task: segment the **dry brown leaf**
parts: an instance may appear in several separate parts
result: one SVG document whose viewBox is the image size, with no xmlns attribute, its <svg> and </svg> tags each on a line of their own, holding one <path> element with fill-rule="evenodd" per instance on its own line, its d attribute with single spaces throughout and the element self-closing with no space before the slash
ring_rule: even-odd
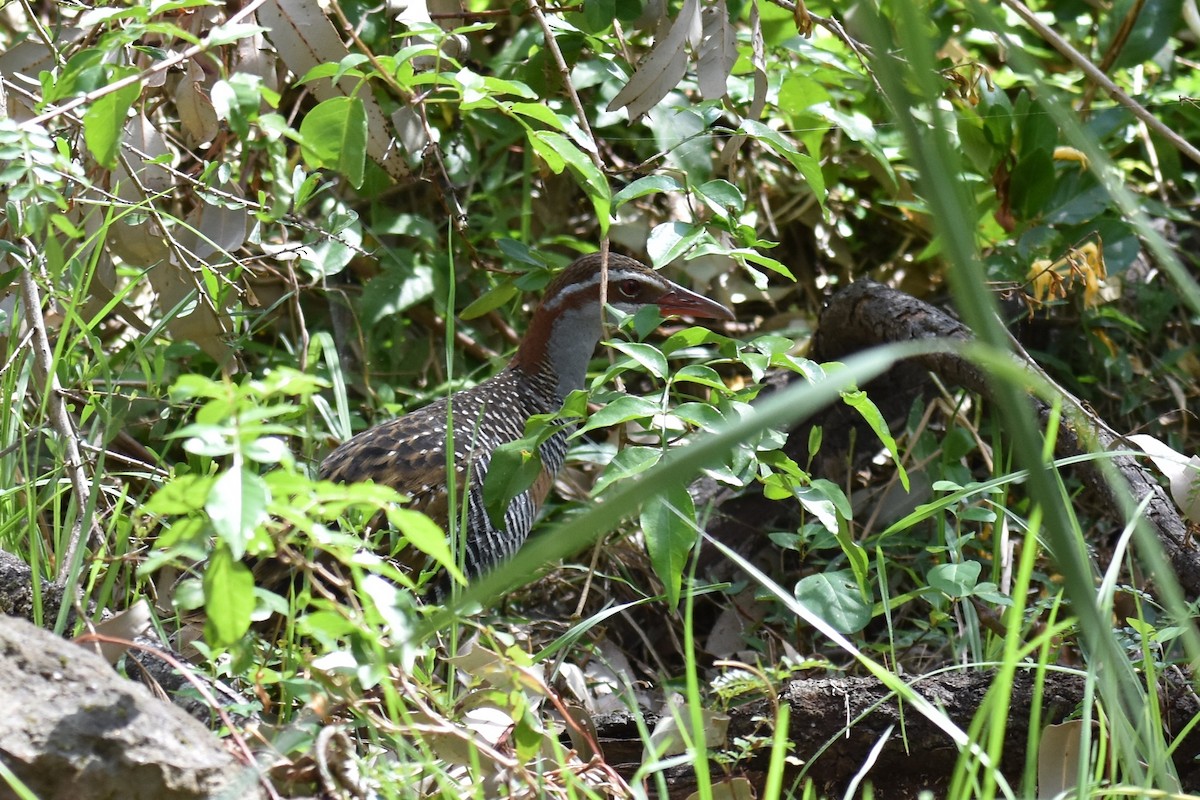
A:
<svg viewBox="0 0 1200 800">
<path fill-rule="evenodd" d="M 681 698 L 675 695 L 664 710 L 651 734 L 643 756 L 645 761 L 685 753 L 697 739 L 692 726 L 691 712 Z M 709 709 L 701 709 L 701 716 L 705 745 L 709 748 L 719 748 L 725 745 L 730 718 L 727 714 Z"/>
<path fill-rule="evenodd" d="M 706 100 L 719 99 L 725 95 L 727 79 L 737 59 L 736 35 L 730 20 L 725 0 L 717 0 L 713 4 L 706 6 L 701 13 L 702 32 L 697 51 L 697 81 L 702 97 Z"/>
<path fill-rule="evenodd" d="M 151 624 L 151 615 L 149 603 L 143 598 L 127 609 L 94 625 L 94 632 L 104 636 L 131 642 L 148 630 Z M 129 647 L 114 643 L 93 641 L 82 644 L 85 648 L 94 650 L 111 664 L 115 664 Z"/>
<path fill-rule="evenodd" d="M 204 70 L 194 58 L 188 63 L 186 76 L 177 86 L 174 98 L 184 136 L 190 147 L 213 140 L 219 132 L 219 120 L 204 84 L 206 76 Z"/>
<path fill-rule="evenodd" d="M 631 121 L 636 119 L 658 104 L 667 94 L 677 86 L 686 73 L 687 61 L 685 46 L 689 40 L 697 41 L 700 31 L 700 11 L 699 0 L 685 0 L 683 7 L 671 27 L 668 35 L 657 42 L 649 55 L 644 59 L 626 85 L 606 107 L 609 112 L 625 107 Z"/>
<path fill-rule="evenodd" d="M 745 118 L 758 120 L 766 106 L 768 86 L 765 63 L 765 45 L 757 0 L 752 0 L 749 22 L 750 22 L 754 93 Z M 721 151 L 720 158 L 721 162 L 727 165 L 731 162 L 747 139 L 745 134 L 732 135 Z"/>
<path fill-rule="evenodd" d="M 182 311 L 173 315 L 165 324 L 174 339 L 193 342 L 218 363 L 225 364 L 231 354 L 229 341 L 233 325 L 227 309 L 214 307 L 210 296 L 191 270 L 178 263 L 174 253 L 169 253 L 167 257 L 147 271 L 147 276 L 158 297 L 158 306 L 166 314 L 182 305 Z"/>
</svg>

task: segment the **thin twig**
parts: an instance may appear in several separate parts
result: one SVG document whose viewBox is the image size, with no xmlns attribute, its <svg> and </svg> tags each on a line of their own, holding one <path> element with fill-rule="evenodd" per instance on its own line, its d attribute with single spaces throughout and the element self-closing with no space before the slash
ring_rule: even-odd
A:
<svg viewBox="0 0 1200 800">
<path fill-rule="evenodd" d="M 1172 144 L 1178 151 L 1200 165 L 1200 150 L 1184 139 L 1154 116 L 1151 112 L 1127 94 L 1085 56 L 1050 28 L 1039 20 L 1033 12 L 1019 0 L 1001 0 L 1002 4 L 1012 10 L 1031 28 L 1065 58 L 1084 73 L 1087 78 L 1097 84 L 1114 100 L 1127 109 L 1148 127 Z"/>
<path fill-rule="evenodd" d="M 55 580 L 65 585 L 79 549 L 82 536 L 82 523 L 90 494 L 89 479 L 85 472 L 75 429 L 64 400 L 61 387 L 53 367 L 52 354 L 41 305 L 41 295 L 33 275 L 37 252 L 32 242 L 27 241 L 26 246 L 31 257 L 29 265 L 21 271 L 22 292 L 27 322 L 34 334 L 32 343 L 36 366 L 41 376 L 51 423 L 62 441 L 66 456 L 64 465 L 77 500 L 78 515 L 72 530 L 65 555 L 58 564 Z M 100 533 L 93 522 L 93 532 L 99 537 Z"/>
<path fill-rule="evenodd" d="M 602 175 L 606 175 L 604 165 L 599 156 L 597 141 L 591 129 L 585 110 L 577 92 L 570 79 L 570 70 L 559 47 L 547 20 L 537 0 L 529 0 L 529 8 L 543 30 L 545 46 L 552 54 L 576 113 L 581 130 L 585 133 L 591 146 L 587 152 L 595 167 Z M 607 303 L 609 239 L 605 235 L 600 244 L 601 266 L 600 299 L 602 312 Z"/>
<path fill-rule="evenodd" d="M 157 62 L 151 67 L 138 73 L 107 84 L 100 89 L 85 94 L 50 109 L 29 121 L 30 125 L 37 126 L 44 125 L 51 120 L 74 109 L 97 100 L 131 85 L 138 84 L 155 75 L 165 72 L 178 65 L 184 63 L 209 49 L 211 45 L 205 40 L 174 55 Z M 225 25 L 231 25 L 250 17 L 266 0 L 253 0 L 226 21 Z"/>
</svg>

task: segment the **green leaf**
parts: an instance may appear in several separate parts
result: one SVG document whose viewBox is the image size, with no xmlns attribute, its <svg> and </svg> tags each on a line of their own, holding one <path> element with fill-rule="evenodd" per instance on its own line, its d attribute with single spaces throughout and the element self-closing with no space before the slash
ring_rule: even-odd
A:
<svg viewBox="0 0 1200 800">
<path fill-rule="evenodd" d="M 520 102 L 514 102 L 507 106 L 512 112 L 538 121 L 556 130 L 561 131 L 565 128 L 563 122 L 555 112 L 542 103 Z"/>
<path fill-rule="evenodd" d="M 511 280 L 506 280 L 482 295 L 463 309 L 459 316 L 464 320 L 469 320 L 477 318 L 509 302 L 519 291 L 516 285 Z"/>
<path fill-rule="evenodd" d="M 85 141 L 90 152 L 97 163 L 108 169 L 115 168 L 119 149 L 128 111 L 140 95 L 141 85 L 136 82 L 105 94 L 90 105 L 83 117 Z M 109 79 L 110 83 L 136 73 L 127 69 L 114 69 Z"/>
<path fill-rule="evenodd" d="M 800 172 L 819 203 L 823 208 L 827 192 L 823 174 L 818 161 L 810 155 L 801 153 L 777 131 L 755 120 L 744 119 L 739 127 L 742 132 L 763 143 L 770 149 L 790 162 Z"/>
<path fill-rule="evenodd" d="M 640 519 L 653 570 L 664 586 L 668 607 L 673 610 L 677 605 L 681 594 L 682 578 L 689 553 L 698 540 L 699 530 L 695 523 L 695 512 L 693 500 L 684 486 L 676 485 L 650 499 L 643 507 Z"/>
<path fill-rule="evenodd" d="M 312 165 L 334 170 L 345 176 L 355 188 L 361 188 L 364 178 L 368 124 L 364 103 L 358 97 L 335 97 L 320 103 L 305 116 L 300 125 L 303 157 Z"/>
<path fill-rule="evenodd" d="M 204 572 L 203 582 L 206 615 L 205 634 L 210 643 L 217 646 L 226 646 L 239 642 L 248 630 L 255 605 L 254 580 L 249 568 L 233 555 L 228 547 L 220 546 L 213 553 Z"/>
<path fill-rule="evenodd" d="M 517 758 L 523 763 L 532 763 L 546 745 L 548 734 L 538 723 L 537 718 L 527 710 L 516 721 L 513 729 L 512 736 Z"/>
<path fill-rule="evenodd" d="M 551 146 L 544 139 L 543 132 L 531 130 L 528 133 L 528 138 L 535 152 L 545 161 L 548 168 L 555 174 L 561 174 L 566 165 L 565 159 Z"/>
<path fill-rule="evenodd" d="M 360 310 L 364 322 L 377 323 L 431 297 L 435 291 L 434 267 L 426 263 L 413 263 L 416 258 L 407 259 L 405 265 L 395 264 L 390 256 L 383 259 L 387 269 L 367 282 L 364 295 L 360 302 Z"/>
<path fill-rule="evenodd" d="M 830 100 L 831 96 L 824 84 L 809 76 L 796 71 L 789 74 L 783 81 L 779 89 L 778 104 L 779 108 L 793 114 L 813 106 Z"/>
<path fill-rule="evenodd" d="M 85 94 L 99 89 L 111 81 L 105 63 L 105 52 L 100 49 L 82 49 L 73 55 L 59 71 L 57 79 L 49 72 L 42 73 L 43 96 L 46 103 L 56 103 L 61 100 L 79 94 Z M 84 17 L 93 12 L 86 12 L 80 19 Z"/>
<path fill-rule="evenodd" d="M 214 27 L 204 41 L 206 47 L 216 47 L 228 44 L 266 32 L 269 30 L 256 24 L 244 23 L 226 23 Z"/>
<path fill-rule="evenodd" d="M 660 266 L 674 260 L 686 252 L 706 234 L 704 227 L 698 224 L 675 221 L 657 225 L 651 232 L 646 245 L 647 252 L 655 266 Z"/>
<path fill-rule="evenodd" d="M 844 392 L 842 396 L 844 402 L 857 411 L 875 433 L 888 451 L 896 467 L 898 476 L 905 491 L 909 491 L 910 487 L 908 476 L 902 464 L 896 441 L 888 429 L 887 424 L 875 403 L 861 389 L 851 392 Z"/>
<path fill-rule="evenodd" d="M 682 367 L 674 373 L 673 379 L 675 383 L 687 382 L 705 386 L 719 391 L 726 392 L 728 388 L 717 371 L 707 365 L 699 364 L 689 364 Z"/>
<path fill-rule="evenodd" d="M 968 597 L 975 588 L 983 566 L 977 561 L 969 561 L 959 563 L 943 564 L 938 565 L 929 570 L 927 580 L 929 586 L 953 598 Z"/>
<path fill-rule="evenodd" d="M 611 27 L 616 16 L 617 10 L 616 0 L 583 0 L 583 14 L 586 30 L 591 33 L 600 33 Z"/>
<path fill-rule="evenodd" d="M 839 632 L 848 635 L 861 630 L 871 621 L 872 605 L 864 598 L 852 576 L 847 570 L 838 571 L 807 576 L 797 583 L 794 592 L 796 600 Z"/>
<path fill-rule="evenodd" d="M 722 179 L 715 179 L 707 182 L 696 188 L 696 192 L 715 213 L 722 218 L 728 218 L 743 212 L 745 205 L 745 199 L 740 190 L 730 182 Z"/>
<path fill-rule="evenodd" d="M 205 475 L 185 474 L 176 476 L 158 490 L 154 494 L 143 506 L 143 510 L 149 513 L 161 515 L 180 515 L 198 511 L 206 505 L 215 480 L 213 476 Z"/>
<path fill-rule="evenodd" d="M 592 496 L 598 495 L 605 487 L 611 484 L 638 474 L 657 464 L 662 457 L 663 451 L 659 448 L 640 446 L 626 446 L 619 450 L 606 467 L 602 475 L 592 487 Z"/>
<path fill-rule="evenodd" d="M 832 533 L 837 533 L 839 526 L 837 508 L 823 485 L 815 485 L 815 480 L 812 484 L 794 486 L 792 490 L 793 494 L 807 512 L 813 515 L 822 526 Z"/>
<path fill-rule="evenodd" d="M 243 467 L 233 467 L 218 477 L 209 494 L 205 505 L 214 529 L 221 540 L 229 549 L 233 557 L 239 559 L 245 555 L 247 544 L 255 538 L 258 526 L 268 518 L 267 508 L 270 501 L 270 492 L 263 478 Z"/>
<path fill-rule="evenodd" d="M 411 546 L 430 557 L 441 567 L 448 570 L 457 581 L 465 584 L 465 579 L 455 563 L 446 534 L 433 520 L 423 513 L 390 503 L 385 509 L 390 524 L 399 531 Z"/>
<path fill-rule="evenodd" d="M 1056 184 L 1055 167 L 1050 151 L 1040 149 L 1030 153 L 1022 158 L 1013 169 L 1009 183 L 1011 188 L 1011 205 L 1023 219 L 1032 219 L 1038 216 L 1052 196 Z"/>
<path fill-rule="evenodd" d="M 665 378 L 668 370 L 667 359 L 659 349 L 650 344 L 635 342 L 612 341 L 608 343 L 610 347 L 623 353 L 631 358 L 643 367 L 649 373 L 660 380 Z"/>
<path fill-rule="evenodd" d="M 660 411 L 659 405 L 639 396 L 633 395 L 623 395 L 591 416 L 586 423 L 572 435 L 577 436 L 590 430 L 601 428 L 623 423 L 632 420 L 652 417 Z"/>
<path fill-rule="evenodd" d="M 601 236 L 607 235 L 612 203 L 612 195 L 607 179 L 586 154 L 565 136 L 559 133 L 550 131 L 529 131 L 529 138 L 535 149 L 547 162 L 553 171 L 560 173 L 563 168 L 561 164 L 569 166 L 592 203 L 599 223 Z M 547 156 L 552 152 L 560 165 L 556 170 Z"/>
<path fill-rule="evenodd" d="M 498 527 L 503 527 L 505 513 L 513 499 L 530 488 L 543 472 L 543 466 L 536 435 L 501 444 L 493 453 L 483 485 L 484 504 L 492 523 Z"/>
<path fill-rule="evenodd" d="M 1112 66 L 1114 70 L 1132 67 L 1150 59 L 1170 44 L 1170 37 L 1177 32 L 1182 14 L 1183 0 L 1160 0 L 1160 2 L 1148 3 L 1141 7 L 1131 31 Z M 1104 15 L 1108 28 L 1106 39 L 1116 38 L 1118 29 L 1124 24 L 1126 14 L 1133 3 L 1114 4 L 1113 13 Z M 1101 52 L 1106 52 L 1112 46 L 1112 41 L 1104 41 Z"/>
<path fill-rule="evenodd" d="M 729 422 L 731 417 L 736 418 L 736 414 L 732 414 L 727 417 L 723 411 L 709 403 L 703 402 L 687 402 L 678 405 L 674 410 L 675 416 L 696 427 L 710 432 L 718 430 Z"/>
<path fill-rule="evenodd" d="M 656 174 L 640 178 L 630 183 L 620 190 L 613 198 L 614 209 L 619 209 L 624 203 L 650 194 L 678 192 L 682 191 L 684 187 L 677 179 L 670 175 Z"/>
</svg>

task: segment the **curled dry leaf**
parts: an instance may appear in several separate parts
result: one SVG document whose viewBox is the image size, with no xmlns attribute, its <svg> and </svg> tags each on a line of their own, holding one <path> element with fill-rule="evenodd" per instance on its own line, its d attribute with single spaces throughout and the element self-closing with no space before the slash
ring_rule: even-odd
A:
<svg viewBox="0 0 1200 800">
<path fill-rule="evenodd" d="M 677 696 L 669 701 L 651 735 L 643 756 L 648 761 L 685 753 L 697 739 L 696 733 L 692 727 L 691 712 L 681 698 Z M 730 718 L 727 714 L 703 708 L 701 717 L 705 746 L 709 748 L 719 748 L 725 745 Z"/>
<path fill-rule="evenodd" d="M 1171 496 L 1181 511 L 1184 518 L 1196 524 L 1200 524 L 1200 456 L 1188 457 L 1178 452 L 1153 436 L 1137 433 L 1126 438 L 1139 446 L 1168 480 Z"/>
<path fill-rule="evenodd" d="M 678 85 L 686 73 L 687 61 L 685 46 L 688 41 L 696 42 L 699 38 L 701 27 L 699 0 L 685 0 L 683 7 L 666 35 L 657 42 L 647 58 L 643 60 L 627 84 L 613 99 L 606 108 L 609 112 L 625 107 L 632 122 L 658 104 L 668 93 Z"/>
<path fill-rule="evenodd" d="M 194 59 L 189 61 L 184 79 L 179 82 L 175 92 L 174 98 L 185 140 L 191 146 L 212 141 L 219 131 L 219 121 L 205 84 L 205 72 L 198 62 Z"/>
<path fill-rule="evenodd" d="M 96 633 L 104 636 L 131 642 L 149 630 L 151 625 L 151 615 L 149 603 L 143 598 L 125 610 L 95 624 L 94 629 Z M 89 642 L 82 645 L 95 650 L 111 664 L 115 664 L 129 647 L 124 645 L 106 642 Z"/>
</svg>

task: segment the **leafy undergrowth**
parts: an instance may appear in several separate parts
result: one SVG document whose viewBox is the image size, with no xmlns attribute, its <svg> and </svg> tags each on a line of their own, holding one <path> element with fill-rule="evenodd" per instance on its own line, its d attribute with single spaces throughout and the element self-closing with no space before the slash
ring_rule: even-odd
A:
<svg viewBox="0 0 1200 800">
<path fill-rule="evenodd" d="M 161 636 L 243 696 L 235 723 L 259 741 L 263 768 L 280 791 L 493 798 L 666 796 L 678 769 L 696 764 L 700 797 L 743 797 L 737 757 L 757 754 L 762 796 L 844 796 L 873 778 L 864 755 L 851 782 L 830 788 L 806 780 L 838 752 L 839 730 L 820 756 L 790 751 L 780 691 L 790 678 L 874 676 L 939 729 L 960 758 L 945 797 L 1036 796 L 1037 724 L 1023 765 L 997 772 L 1017 672 L 1079 674 L 1087 687 L 1068 773 L 1084 795 L 1177 791 L 1173 762 L 1184 740 L 1165 731 L 1160 688 L 1199 657 L 1193 611 L 1134 506 L 1104 509 L 1051 454 L 1058 429 L 1038 430 L 1023 400 L 1035 381 L 996 356 L 1011 329 L 1052 378 L 1120 433 L 1150 433 L 1195 454 L 1200 296 L 1195 279 L 1197 35 L 1179 3 L 1049 4 L 1030 15 L 1021 3 L 815 4 L 716 2 L 645 3 L 593 0 L 556 9 L 470 2 L 453 17 L 412 2 L 396 15 L 356 3 L 157 3 L 88 8 L 50 1 L 9 7 L 0 34 L 1 291 L 0 542 L 96 613 L 150 602 Z M 558 267 L 611 242 L 736 309 L 739 323 L 713 331 L 627 319 L 557 423 L 578 422 L 570 460 L 534 537 L 514 562 L 437 605 L 411 564 L 427 558 L 453 571 L 452 540 L 383 489 L 314 482 L 314 464 L 352 433 L 494 374 L 521 335 L 529 303 Z M 861 386 L 908 350 L 892 347 L 837 366 L 804 358 L 821 300 L 841 285 L 870 277 L 953 307 L 981 343 L 970 355 L 997 381 L 990 401 L 949 387 L 886 426 Z M 951 669 L 994 674 L 987 700 L 964 729 L 901 680 Z M 784 450 L 784 429 L 829 403 L 849 404 L 871 432 L 842 454 L 818 430 Z M 737 495 L 763 498 L 774 510 L 747 541 L 712 534 Z M 590 727 L 611 712 L 629 713 L 635 745 L 618 763 Z M 758 699 L 768 700 L 762 736 L 726 740 L 723 719 Z M 767 396 L 762 387 L 783 373 L 794 386 Z M 1094 80 L 1098 64 L 1128 99 Z"/>
</svg>

